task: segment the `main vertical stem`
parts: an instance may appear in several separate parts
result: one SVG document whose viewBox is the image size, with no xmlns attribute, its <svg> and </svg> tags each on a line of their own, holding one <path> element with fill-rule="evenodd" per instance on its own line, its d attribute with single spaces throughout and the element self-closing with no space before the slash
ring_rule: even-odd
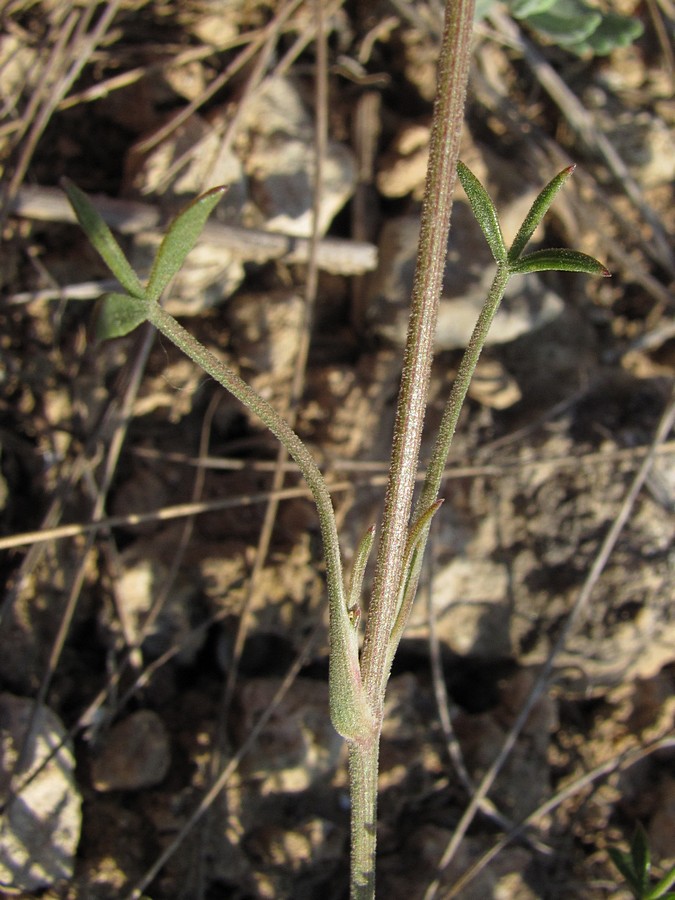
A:
<svg viewBox="0 0 675 900">
<path fill-rule="evenodd" d="M 454 191 L 471 51 L 471 39 L 474 9 L 474 0 L 448 0 L 438 67 L 438 88 L 430 144 L 430 156 L 422 214 L 420 241 L 413 291 L 411 313 L 394 432 L 391 465 L 375 577 L 375 584 L 370 606 L 363 652 L 362 672 L 365 686 L 376 719 L 380 717 L 388 674 L 386 667 L 388 645 L 396 611 L 396 600 L 403 575 L 403 560 L 418 462 L 435 334 L 437 310 L 446 260 L 452 198 Z"/>
<path fill-rule="evenodd" d="M 349 766 L 351 809 L 351 827 L 350 896 L 351 900 L 373 900 L 375 893 L 375 868 L 377 821 L 377 795 L 379 740 L 379 733 L 377 738 L 366 743 L 349 742 Z"/>
<path fill-rule="evenodd" d="M 470 62 L 474 0 L 448 0 L 438 68 L 438 87 L 430 145 L 430 157 L 423 207 L 418 257 L 413 290 L 411 313 L 393 439 L 392 456 L 373 591 L 369 611 L 361 663 L 363 682 L 376 725 L 372 736 L 363 741 L 350 741 L 350 783 L 352 804 L 351 861 L 351 900 L 373 900 L 375 893 L 375 870 L 378 757 L 385 689 L 389 675 L 391 635 L 395 619 L 397 598 L 404 576 L 404 559 L 433 352 L 437 311 L 446 259 L 449 227 Z"/>
</svg>

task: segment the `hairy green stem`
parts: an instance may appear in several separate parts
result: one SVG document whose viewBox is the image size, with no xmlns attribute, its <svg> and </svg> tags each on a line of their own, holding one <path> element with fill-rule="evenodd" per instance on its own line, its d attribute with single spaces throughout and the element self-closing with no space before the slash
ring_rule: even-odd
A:
<svg viewBox="0 0 675 900">
<path fill-rule="evenodd" d="M 344 589 L 340 551 L 333 507 L 329 491 L 324 479 L 310 452 L 295 432 L 273 407 L 231 369 L 200 343 L 157 303 L 151 302 L 145 306 L 148 319 L 155 327 L 261 419 L 287 450 L 300 469 L 312 493 L 318 512 L 323 543 L 330 612 L 330 695 L 331 715 L 336 729 L 346 738 L 361 739 L 372 734 L 374 722 L 363 692 L 358 664 L 358 644 L 349 616 Z"/>
<path fill-rule="evenodd" d="M 372 900 L 375 895 L 375 879 L 377 816 L 377 797 L 379 741 L 374 739 L 364 743 L 349 742 L 349 766 L 351 813 L 351 828 L 352 840 L 350 864 L 350 900 Z"/>
<path fill-rule="evenodd" d="M 416 506 L 416 510 L 419 515 L 434 503 L 437 497 L 452 442 L 469 387 L 495 315 L 498 309 L 511 273 L 508 264 L 499 264 L 489 290 L 488 295 L 461 361 L 450 395 L 446 404 L 430 461 L 428 465 L 423 489 Z"/>
<path fill-rule="evenodd" d="M 388 645 L 396 614 L 396 606 L 403 577 L 404 560 L 433 352 L 437 311 L 447 253 L 447 244 L 469 70 L 474 0 L 449 1 L 446 6 L 446 17 L 438 67 L 438 88 L 430 145 L 430 157 L 422 215 L 418 258 L 413 288 L 412 305 L 393 439 L 392 455 L 374 584 L 364 643 L 361 668 L 365 689 L 376 720 L 381 719 L 384 693 L 389 673 L 387 669 Z"/>
<path fill-rule="evenodd" d="M 224 363 L 194 337 L 157 303 L 149 303 L 144 307 L 149 321 L 181 350 L 249 409 L 255 413 L 286 448 L 300 469 L 313 495 L 318 511 L 322 531 L 326 539 L 325 545 L 326 565 L 330 573 L 330 584 L 342 584 L 342 569 L 332 503 L 326 483 L 310 452 L 295 432 L 271 405 Z"/>
<path fill-rule="evenodd" d="M 414 520 L 422 517 L 436 502 L 448 456 L 468 389 L 494 317 L 498 309 L 511 273 L 507 263 L 498 266 L 485 303 L 463 356 L 445 408 L 428 467 L 422 491 L 415 507 Z M 393 634 L 390 652 L 392 660 L 406 623 L 412 600 L 416 592 L 432 518 L 428 517 L 418 541 L 408 571 L 410 601 Z"/>
<path fill-rule="evenodd" d="M 369 609 L 361 663 L 362 682 L 374 721 L 373 733 L 362 740 L 350 741 L 350 780 L 352 804 L 351 841 L 351 900 L 373 900 L 375 893 L 375 865 L 378 756 L 385 692 L 392 656 L 390 648 L 400 594 L 406 579 L 406 548 L 433 352 L 437 312 L 447 254 L 447 244 L 470 61 L 474 0 L 448 0 L 438 71 L 438 87 L 430 145 L 430 157 L 422 215 L 420 241 L 401 384 L 396 413 L 390 471 L 378 553 L 373 594 Z"/>
</svg>

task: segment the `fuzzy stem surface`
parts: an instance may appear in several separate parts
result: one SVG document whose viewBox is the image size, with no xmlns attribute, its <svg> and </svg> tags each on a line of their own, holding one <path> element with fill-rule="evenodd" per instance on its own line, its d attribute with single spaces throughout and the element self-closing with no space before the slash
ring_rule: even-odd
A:
<svg viewBox="0 0 675 900">
<path fill-rule="evenodd" d="M 512 272 L 507 264 L 499 264 L 489 290 L 488 295 L 463 356 L 445 408 L 428 467 L 423 489 L 416 507 L 417 512 L 423 511 L 434 503 L 439 491 L 443 473 L 465 399 L 481 353 L 486 341 L 490 327 L 497 312 L 507 284 Z"/>
<path fill-rule="evenodd" d="M 438 87 L 430 145 L 430 157 L 422 214 L 419 250 L 413 289 L 412 304 L 394 431 L 391 464 L 374 583 L 362 655 L 362 671 L 364 686 L 376 720 L 381 720 L 384 693 L 389 674 L 387 666 L 389 640 L 395 619 L 397 599 L 404 574 L 404 559 L 434 345 L 437 311 L 446 259 L 452 200 L 455 185 L 470 60 L 474 0 L 448 0 L 438 67 Z"/>
<path fill-rule="evenodd" d="M 332 502 L 327 485 L 310 452 L 295 432 L 273 407 L 234 372 L 198 341 L 158 304 L 153 302 L 147 305 L 148 320 L 161 332 L 218 382 L 258 416 L 283 445 L 299 467 L 312 493 L 318 512 L 323 543 L 330 612 L 330 687 L 331 713 L 334 725 L 343 736 L 350 738 L 370 736 L 373 731 L 374 723 L 362 688 L 354 630 L 349 619 L 343 581 L 340 550 Z"/>
<path fill-rule="evenodd" d="M 378 773 L 379 739 L 372 739 L 365 742 L 349 742 L 349 767 L 351 812 L 350 900 L 372 900 L 375 896 L 375 873 L 377 818 L 377 795 Z"/>
<path fill-rule="evenodd" d="M 471 53 L 474 0 L 447 0 L 443 35 L 438 67 L 438 87 L 430 145 L 430 158 L 423 205 L 420 238 L 410 317 L 394 431 L 391 463 L 374 582 L 361 661 L 363 685 L 374 723 L 373 732 L 363 740 L 350 741 L 350 787 L 352 802 L 351 848 L 351 900 L 372 900 L 375 896 L 375 865 L 378 756 L 385 693 L 392 657 L 390 647 L 401 588 L 405 578 L 406 550 L 433 352 L 438 304 L 446 260 L 449 229 Z"/>
</svg>

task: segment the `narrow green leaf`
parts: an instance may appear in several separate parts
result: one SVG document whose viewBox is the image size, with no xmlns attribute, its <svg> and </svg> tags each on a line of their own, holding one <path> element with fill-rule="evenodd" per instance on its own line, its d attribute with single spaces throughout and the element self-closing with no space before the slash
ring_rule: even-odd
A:
<svg viewBox="0 0 675 900">
<path fill-rule="evenodd" d="M 62 186 L 81 226 L 92 244 L 123 287 L 133 296 L 140 298 L 144 296 L 144 288 L 109 228 L 86 195 L 70 181 L 64 177 L 62 181 Z"/>
<path fill-rule="evenodd" d="M 414 522 L 408 533 L 404 556 L 404 576 L 397 599 L 397 612 L 390 642 L 390 648 L 392 660 L 406 624 L 417 587 L 417 580 L 419 573 L 417 561 L 425 549 L 431 521 L 444 502 L 439 498 Z"/>
<path fill-rule="evenodd" d="M 148 319 L 146 311 L 149 300 L 132 297 L 126 294 L 116 293 L 109 293 L 102 297 L 97 311 L 96 332 L 96 338 L 100 341 L 124 336 Z"/>
<path fill-rule="evenodd" d="M 457 169 L 459 178 L 466 193 L 473 211 L 495 259 L 499 263 L 507 260 L 507 251 L 494 203 L 481 183 L 465 164 L 458 160 Z"/>
<path fill-rule="evenodd" d="M 574 170 L 576 166 L 572 165 L 562 170 L 545 186 L 534 201 L 517 234 L 508 253 L 508 258 L 511 263 L 519 258 L 550 206 L 558 192 Z"/>
<path fill-rule="evenodd" d="M 223 196 L 227 186 L 220 186 L 210 190 L 196 199 L 173 220 L 158 250 L 149 279 L 146 293 L 149 299 L 157 301 L 165 288 L 181 267 L 186 257 L 197 241 L 211 212 Z"/>
<path fill-rule="evenodd" d="M 675 867 L 674 865 L 654 887 L 648 896 L 646 900 L 668 900 L 668 898 L 675 897 L 675 894 L 671 893 L 666 893 L 673 884 L 675 884 Z"/>
<path fill-rule="evenodd" d="M 636 876 L 633 870 L 630 855 L 613 847 L 609 847 L 607 851 L 614 864 L 626 881 L 629 886 L 633 889 L 637 888 L 636 881 Z"/>
<path fill-rule="evenodd" d="M 651 859 L 647 836 L 642 824 L 638 824 L 632 839 L 630 848 L 633 871 L 640 880 L 641 897 L 647 889 L 649 882 L 649 876 L 651 869 Z"/>
<path fill-rule="evenodd" d="M 360 599 L 366 567 L 373 543 L 375 532 L 375 526 L 371 525 L 366 532 L 359 545 L 353 566 L 347 596 L 347 611 L 356 627 L 360 614 Z"/>
<path fill-rule="evenodd" d="M 607 277 L 611 277 L 611 273 L 596 259 L 586 254 L 573 250 L 556 248 L 536 251 L 510 263 L 509 268 L 513 274 L 524 274 L 532 272 L 549 271 L 563 271 L 576 272 Z"/>
</svg>

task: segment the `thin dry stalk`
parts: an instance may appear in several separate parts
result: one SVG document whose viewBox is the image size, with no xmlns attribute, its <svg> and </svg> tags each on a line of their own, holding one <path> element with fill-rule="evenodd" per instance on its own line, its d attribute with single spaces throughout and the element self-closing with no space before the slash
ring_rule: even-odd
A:
<svg viewBox="0 0 675 900">
<path fill-rule="evenodd" d="M 547 801 L 531 813 L 516 827 L 502 838 L 488 851 L 475 862 L 443 895 L 445 900 L 456 897 L 498 856 L 501 851 L 515 840 L 527 834 L 527 830 L 570 798 L 578 794 L 593 783 L 618 771 L 625 771 L 632 766 L 658 751 L 675 748 L 675 738 L 665 737 L 657 740 L 647 746 L 633 749 L 600 764 L 590 771 L 566 785 Z"/>
<path fill-rule="evenodd" d="M 54 77 L 54 83 L 38 111 L 30 103 L 25 122 L 30 124 L 26 139 L 19 152 L 13 173 L 4 190 L 0 210 L 0 229 L 4 226 L 13 201 L 22 183 L 38 142 L 58 104 L 72 86 L 86 64 L 94 50 L 104 37 L 117 11 L 120 0 L 109 0 L 91 32 L 87 32 L 95 7 L 90 5 L 82 10 L 76 20 L 71 16 L 56 40 L 53 56 L 53 73 L 49 71 L 49 79 L 45 79 L 45 84 Z M 69 40 L 72 31 L 72 40 Z"/>
<path fill-rule="evenodd" d="M 74 537 L 103 529 L 127 527 L 209 513 L 228 508 L 243 507 L 265 502 L 271 497 L 271 490 L 240 495 L 230 495 L 220 500 L 178 504 L 144 512 L 105 517 L 97 521 L 53 526 L 48 523 L 61 516 L 60 510 L 51 512 L 50 519 L 44 519 L 44 527 L 38 531 L 19 533 L 0 539 L 0 550 L 15 549 L 24 546 L 37 547 L 50 541 Z M 498 478 L 515 469 L 548 468 L 552 473 L 562 469 L 606 464 L 611 461 L 639 461 L 651 451 L 648 447 L 613 448 L 579 455 L 505 459 L 498 463 L 483 465 L 450 467 L 443 473 L 443 481 L 489 477 Z M 365 462 L 346 460 L 334 460 L 333 467 L 336 472 L 368 474 L 367 478 L 354 481 L 330 481 L 331 493 L 344 492 L 355 486 L 360 489 L 378 487 L 386 483 L 387 463 L 377 461 Z M 277 463 L 267 460 L 243 460 L 236 458 L 207 458 L 202 463 L 205 468 L 219 470 L 273 472 Z M 164 460 L 191 467 L 200 465 L 199 460 L 179 454 L 164 453 L 146 448 L 134 448 L 131 452 L 143 458 Z M 274 492 L 278 500 L 312 496 L 306 487 L 299 485 Z M 657 456 L 675 454 L 675 441 L 665 441 L 656 451 Z M 286 471 L 297 471 L 295 464 L 291 461 L 284 467 Z M 426 475 L 425 469 L 418 472 L 417 481 L 423 481 Z M 74 472 L 69 483 L 75 483 L 79 475 Z"/>
</svg>

